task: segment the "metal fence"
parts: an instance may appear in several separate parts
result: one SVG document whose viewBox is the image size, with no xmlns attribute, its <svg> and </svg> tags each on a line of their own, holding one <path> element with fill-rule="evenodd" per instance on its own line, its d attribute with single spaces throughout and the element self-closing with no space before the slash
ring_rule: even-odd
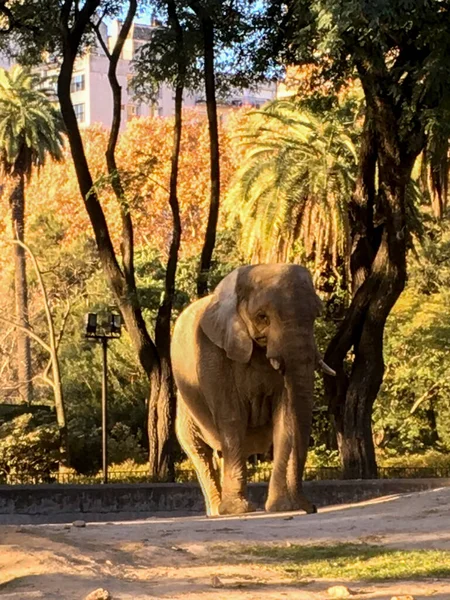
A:
<svg viewBox="0 0 450 600">
<path fill-rule="evenodd" d="M 17 485 L 34 485 L 46 483 L 59 484 L 96 484 L 102 482 L 102 474 L 84 475 L 68 472 L 51 472 L 45 473 L 37 472 L 33 474 L 24 474 L 0 473 L 0 484 Z M 434 478 L 450 478 L 450 467 L 378 467 L 378 478 L 383 479 Z M 146 471 L 139 470 L 116 471 L 111 469 L 108 474 L 109 483 L 135 484 L 157 482 L 164 482 L 150 477 Z M 305 468 L 304 480 L 336 480 L 343 479 L 342 470 L 338 467 L 320 467 L 316 468 Z M 251 464 L 248 469 L 248 479 L 252 482 L 266 482 L 270 479 L 271 468 Z M 195 470 L 184 469 L 177 469 L 175 480 L 180 483 L 197 482 Z"/>
</svg>

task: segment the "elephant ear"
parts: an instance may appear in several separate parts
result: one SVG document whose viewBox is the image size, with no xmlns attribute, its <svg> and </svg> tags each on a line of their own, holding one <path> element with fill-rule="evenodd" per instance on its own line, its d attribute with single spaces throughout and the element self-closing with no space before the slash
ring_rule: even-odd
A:
<svg viewBox="0 0 450 600">
<path fill-rule="evenodd" d="M 253 342 L 246 326 L 238 311 L 238 300 L 236 287 L 239 273 L 243 268 L 238 268 L 223 279 L 214 292 L 208 305 L 200 320 L 200 326 L 209 339 L 217 346 L 225 350 L 228 357 L 232 360 L 243 363 L 249 362 L 253 349 Z"/>
</svg>

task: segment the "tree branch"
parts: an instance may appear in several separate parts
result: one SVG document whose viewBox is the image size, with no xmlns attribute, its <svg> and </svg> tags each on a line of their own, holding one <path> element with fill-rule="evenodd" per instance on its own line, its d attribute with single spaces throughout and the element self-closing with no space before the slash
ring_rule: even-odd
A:
<svg viewBox="0 0 450 600">
<path fill-rule="evenodd" d="M 30 337 L 40 344 L 45 350 L 51 354 L 51 349 L 49 345 L 39 336 L 29 329 L 21 325 L 10 318 L 8 318 L 0 314 L 0 321 L 11 324 L 16 328 L 19 329 L 25 333 Z"/>
<path fill-rule="evenodd" d="M 99 42 L 108 59 L 111 60 L 111 54 L 103 37 L 101 34 L 100 27 L 104 17 L 104 14 L 99 20 L 97 23 L 93 24 L 94 31 L 96 32 L 96 35 Z"/>
<path fill-rule="evenodd" d="M 434 395 L 438 388 L 439 388 L 440 384 L 438 381 L 437 383 L 433 384 L 422 396 L 416 400 L 412 407 L 410 411 L 410 415 L 413 415 L 420 405 L 425 401 Z"/>
<path fill-rule="evenodd" d="M 16 19 L 13 13 L 10 8 L 6 6 L 6 0 L 1 0 L 0 5 L 0 14 L 3 14 L 8 20 L 9 26 L 5 29 L 0 29 L 0 34 L 7 34 L 16 29 L 28 30 L 28 31 L 39 34 L 40 32 L 39 28 L 29 23 L 25 24 Z"/>
<path fill-rule="evenodd" d="M 50 340 L 50 347 L 56 348 L 56 343 L 55 334 L 52 315 L 51 315 L 47 292 L 45 287 L 40 269 L 34 254 L 28 245 L 16 239 L 12 242 L 23 248 L 29 255 L 33 265 L 36 274 L 43 299 L 45 313 L 46 315 Z"/>
<path fill-rule="evenodd" d="M 55 341 L 55 350 L 58 351 L 64 332 L 68 317 L 70 313 L 71 308 L 71 304 L 68 300 L 66 304 L 66 309 L 63 316 L 58 335 Z"/>
<path fill-rule="evenodd" d="M 121 122 L 121 108 L 122 90 L 117 77 L 117 65 L 126 40 L 130 32 L 137 9 L 137 0 L 130 0 L 126 17 L 120 30 L 112 52 L 108 51 L 107 56 L 109 60 L 108 76 L 113 96 L 113 116 L 106 154 L 106 160 L 112 186 L 120 207 L 122 223 L 122 235 L 121 248 L 124 273 L 128 285 L 133 292 L 136 288 L 134 273 L 134 237 L 132 220 L 126 200 L 124 187 L 116 163 L 115 154 Z"/>
</svg>

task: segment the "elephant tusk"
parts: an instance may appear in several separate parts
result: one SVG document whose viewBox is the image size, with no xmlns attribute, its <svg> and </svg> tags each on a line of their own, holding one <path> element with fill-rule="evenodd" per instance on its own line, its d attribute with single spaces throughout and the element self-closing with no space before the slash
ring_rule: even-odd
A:
<svg viewBox="0 0 450 600">
<path fill-rule="evenodd" d="M 332 376 L 336 376 L 336 371 L 334 370 L 326 364 L 323 360 L 324 359 L 319 359 L 319 364 L 323 371 L 328 375 Z"/>
<path fill-rule="evenodd" d="M 280 370 L 281 366 L 281 362 L 274 358 L 270 358 L 270 363 L 273 368 L 277 371 Z"/>
</svg>

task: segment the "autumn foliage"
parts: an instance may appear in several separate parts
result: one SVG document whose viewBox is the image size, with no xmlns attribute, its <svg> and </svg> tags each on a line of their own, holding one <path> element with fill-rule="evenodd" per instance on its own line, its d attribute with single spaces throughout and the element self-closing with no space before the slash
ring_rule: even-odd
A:
<svg viewBox="0 0 450 600">
<path fill-rule="evenodd" d="M 127 201 L 134 220 L 136 246 L 146 245 L 159 250 L 163 257 L 167 254 L 172 234 L 172 218 L 168 200 L 169 191 L 170 161 L 173 139 L 173 120 L 168 118 L 149 117 L 135 119 L 129 123 L 120 138 L 117 153 L 117 160 L 127 192 Z M 197 111 L 191 110 L 184 113 L 178 197 L 180 204 L 183 231 L 181 249 L 181 257 L 188 257 L 199 253 L 202 246 L 209 205 L 209 141 L 206 117 Z M 81 197 L 69 149 L 66 143 L 65 160 L 61 163 L 50 163 L 33 176 L 26 190 L 28 217 L 52 213 L 61 224 L 65 233 L 62 244 L 69 244 L 82 234 L 92 231 Z M 119 208 L 106 173 L 105 151 L 107 143 L 108 131 L 100 125 L 94 125 L 82 131 L 87 157 L 94 177 L 95 185 L 103 206 L 114 243 L 118 243 L 120 228 Z M 222 184 L 225 193 L 238 161 L 239 151 L 233 139 L 233 132 L 242 116 L 242 111 L 227 116 L 225 124 L 221 126 L 221 156 Z M 0 210 L 0 267 L 5 267 L 9 261 L 10 249 L 7 242 L 9 226 L 7 195 L 3 194 Z"/>
</svg>

